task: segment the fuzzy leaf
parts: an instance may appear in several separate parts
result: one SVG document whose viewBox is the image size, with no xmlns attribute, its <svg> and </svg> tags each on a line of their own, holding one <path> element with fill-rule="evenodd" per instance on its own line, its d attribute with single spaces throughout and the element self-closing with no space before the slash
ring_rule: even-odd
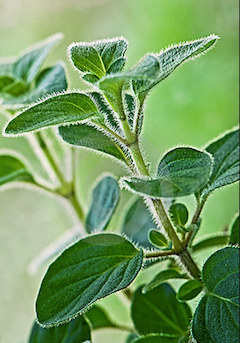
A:
<svg viewBox="0 0 240 343">
<path fill-rule="evenodd" d="M 88 323 L 83 316 L 79 316 L 79 317 L 73 320 L 66 324 L 57 327 L 51 328 L 46 329 L 41 327 L 35 323 L 34 323 L 28 343 L 90 343 L 91 341 L 90 328 Z"/>
<path fill-rule="evenodd" d="M 204 238 L 192 246 L 192 251 L 194 252 L 211 247 L 216 246 L 226 245 L 228 244 L 229 236 L 225 234 L 219 234 L 217 235 L 213 235 L 209 237 Z"/>
<path fill-rule="evenodd" d="M 84 121 L 97 115 L 98 111 L 92 100 L 86 95 L 82 93 L 66 93 L 51 97 L 28 108 L 24 110 L 9 122 L 5 130 L 5 134 L 17 134 L 29 132 L 55 125 Z"/>
<path fill-rule="evenodd" d="M 92 195 L 92 200 L 91 204 L 86 220 L 85 224 L 86 230 L 89 234 L 95 231 L 103 231 L 107 226 L 115 210 L 119 200 L 119 188 L 116 179 L 110 176 L 103 177 L 94 189 Z"/>
<path fill-rule="evenodd" d="M 158 61 L 159 65 L 159 71 L 153 81 L 149 81 L 133 82 L 133 88 L 135 93 L 148 92 L 153 87 L 163 80 L 168 76 L 180 65 L 184 62 L 188 60 L 193 59 L 208 51 L 212 47 L 213 47 L 219 38 L 219 37 L 215 35 L 211 35 L 204 38 L 202 38 L 189 42 L 170 47 L 166 49 L 155 55 Z"/>
<path fill-rule="evenodd" d="M 205 149 L 213 156 L 214 160 L 213 170 L 212 171 L 209 184 L 201 191 L 202 195 L 206 195 L 218 188 L 228 185 L 235 182 L 239 180 L 239 129 L 238 129 L 231 132 L 216 140 Z"/>
<path fill-rule="evenodd" d="M 93 149 L 97 151 L 105 153 L 118 159 L 118 160 L 125 161 L 125 158 L 122 152 L 114 142 L 103 133 L 92 127 L 85 124 L 78 124 L 80 125 L 62 126 L 59 127 L 59 133 L 63 140 L 73 145 Z"/>
<path fill-rule="evenodd" d="M 15 181 L 24 181 L 33 182 L 33 179 L 23 163 L 18 159 L 17 158 L 10 155 L 0 155 L 0 185 L 1 185 L 8 182 Z"/>
<path fill-rule="evenodd" d="M 103 308 L 97 305 L 95 305 L 92 307 L 86 312 L 85 317 L 87 317 L 91 323 L 92 329 L 94 330 L 102 328 L 113 328 L 117 326 L 108 318 L 108 317 Z"/>
<path fill-rule="evenodd" d="M 189 280 L 180 287 L 177 294 L 177 299 L 184 302 L 190 300 L 194 298 L 201 292 L 203 288 L 203 284 L 198 280 Z"/>
<path fill-rule="evenodd" d="M 232 244 L 238 244 L 240 243 L 239 236 L 239 216 L 238 214 L 234 221 L 231 227 L 230 235 L 230 239 L 229 243 Z"/>
<path fill-rule="evenodd" d="M 173 222 L 176 226 L 178 225 L 183 226 L 187 223 L 188 219 L 188 211 L 185 205 L 180 203 L 175 203 L 173 204 L 172 204 L 169 210 L 170 215 Z"/>
<path fill-rule="evenodd" d="M 165 281 L 171 279 L 183 279 L 188 278 L 186 274 L 180 274 L 177 270 L 173 269 L 170 269 L 162 271 L 155 276 L 148 284 L 143 287 L 142 291 L 144 294 L 156 287 L 158 286 Z"/>
<path fill-rule="evenodd" d="M 130 207 L 127 212 L 124 219 L 122 230 L 122 232 L 132 240 L 145 248 L 149 247 L 153 247 L 151 243 L 149 242 L 148 237 L 148 231 L 152 228 L 156 228 L 156 224 L 154 223 L 148 210 L 142 199 L 138 197 Z"/>
<path fill-rule="evenodd" d="M 28 83 L 32 82 L 50 51 L 51 51 L 58 41 L 63 37 L 60 33 L 55 35 L 40 43 L 37 48 L 33 48 L 29 51 L 25 53 L 14 63 L 13 70 L 13 74 L 19 78 L 24 80 Z"/>
<path fill-rule="evenodd" d="M 151 229 L 148 233 L 149 241 L 154 245 L 157 247 L 168 247 L 168 245 L 169 245 L 167 240 L 163 234 L 157 230 L 153 229 Z"/>
<path fill-rule="evenodd" d="M 122 237 L 115 234 L 98 234 L 84 238 L 63 252 L 61 256 L 54 262 L 50 266 L 42 282 L 38 296 L 36 306 L 37 316 L 40 323 L 46 326 L 57 325 L 68 320 L 85 311 L 88 307 L 99 299 L 125 288 L 133 281 L 141 268 L 143 257 L 143 253 L 134 247 L 134 245 Z"/>
<path fill-rule="evenodd" d="M 136 107 L 136 103 L 134 98 L 131 94 L 125 93 L 125 103 L 127 115 L 127 119 L 131 129 L 133 132 L 134 120 L 135 113 Z"/>
<path fill-rule="evenodd" d="M 201 301 L 194 315 L 192 326 L 193 337 L 200 343 L 206 343 L 206 338 L 210 337 L 211 340 L 215 343 L 239 343 L 239 249 L 235 247 L 227 247 L 216 252 L 208 259 L 204 265 L 202 272 L 202 279 L 207 290 L 206 294 Z"/>
<path fill-rule="evenodd" d="M 134 178 L 122 179 L 122 184 L 129 190 L 141 194 L 150 196 L 154 198 L 165 197 L 177 197 L 189 195 L 195 192 L 208 181 L 212 166 L 212 160 L 210 155 L 198 150 L 191 148 L 180 148 L 180 147 L 170 151 L 163 157 L 158 166 L 157 179 L 150 180 Z"/>
<path fill-rule="evenodd" d="M 105 67 L 107 73 L 113 73 L 120 72 L 125 64 L 125 60 L 124 56 L 127 49 L 128 45 L 127 41 L 123 38 L 117 38 L 113 39 L 109 39 L 105 41 L 102 41 L 100 54 Z"/>
<path fill-rule="evenodd" d="M 145 335 L 151 333 L 157 333 L 168 336 L 174 335 L 174 336 L 185 340 L 191 316 L 191 311 L 189 307 L 186 303 L 180 303 L 176 298 L 176 294 L 170 285 L 163 283 L 151 290 L 145 294 L 142 293 L 142 286 L 135 292 L 132 304 L 131 313 L 135 327 L 140 334 Z"/>
</svg>

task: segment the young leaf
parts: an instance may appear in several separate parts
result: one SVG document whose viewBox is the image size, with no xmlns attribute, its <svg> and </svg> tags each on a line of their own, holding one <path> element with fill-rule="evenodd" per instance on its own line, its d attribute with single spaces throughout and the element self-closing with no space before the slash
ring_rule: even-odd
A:
<svg viewBox="0 0 240 343">
<path fill-rule="evenodd" d="M 125 97 L 124 97 L 126 109 L 127 115 L 127 119 L 130 127 L 133 132 L 134 123 L 134 119 L 136 108 L 136 103 L 134 98 L 131 94 L 125 93 Z"/>
<path fill-rule="evenodd" d="M 46 328 L 41 327 L 36 323 L 34 323 L 28 343 L 85 343 L 89 342 L 90 343 L 91 339 L 90 328 L 88 323 L 83 316 L 79 316 L 79 317 L 73 320 L 66 324 L 56 327 L 46 329 Z"/>
<path fill-rule="evenodd" d="M 86 310 L 88 307 L 99 299 L 125 288 L 134 280 L 141 268 L 143 259 L 143 252 L 135 248 L 134 245 L 124 238 L 115 234 L 98 234 L 84 238 L 63 252 L 61 256 L 50 266 L 42 282 L 36 304 L 36 308 L 38 320 L 42 325 L 47 326 L 56 325 L 65 322 Z"/>
<path fill-rule="evenodd" d="M 185 274 L 180 274 L 177 270 L 173 269 L 169 269 L 167 270 L 162 271 L 155 276 L 148 284 L 143 287 L 142 291 L 144 294 L 156 287 L 158 286 L 165 281 L 171 279 L 185 279 L 189 277 Z"/>
<path fill-rule="evenodd" d="M 180 287 L 177 294 L 177 299 L 184 302 L 190 300 L 194 298 L 201 292 L 203 288 L 203 284 L 198 280 L 189 280 Z"/>
<path fill-rule="evenodd" d="M 34 131 L 46 127 L 68 123 L 72 123 L 81 121 L 85 121 L 90 118 L 98 115 L 98 111 L 92 100 L 86 95 L 82 93 L 64 93 L 66 94 L 61 94 L 51 97 L 28 108 L 24 110 L 9 122 L 5 130 L 5 134 L 19 134 Z"/>
<path fill-rule="evenodd" d="M 92 195 L 92 200 L 90 208 L 86 219 L 85 226 L 87 232 L 91 233 L 95 231 L 103 231 L 108 224 L 115 210 L 119 200 L 119 188 L 116 179 L 110 176 L 103 177 L 94 189 Z"/>
<path fill-rule="evenodd" d="M 151 243 L 149 242 L 148 237 L 148 231 L 152 228 L 156 228 L 156 224 L 154 223 L 148 210 L 142 199 L 139 196 L 130 207 L 127 212 L 125 216 L 122 229 L 122 233 L 127 236 L 132 240 L 137 243 L 141 246 L 146 248 L 149 247 L 153 247 Z"/>
<path fill-rule="evenodd" d="M 238 214 L 234 221 L 231 227 L 230 238 L 229 243 L 232 244 L 238 244 L 240 243 L 239 236 L 239 216 Z"/>
<path fill-rule="evenodd" d="M 180 148 L 180 147 L 170 151 L 163 157 L 158 166 L 157 179 L 149 180 L 134 178 L 122 179 L 122 184 L 129 190 L 141 194 L 150 196 L 154 198 L 165 197 L 176 197 L 185 196 L 193 193 L 206 184 L 209 178 L 212 167 L 212 160 L 209 154 L 192 148 Z"/>
<path fill-rule="evenodd" d="M 131 313 L 135 327 L 140 334 L 145 335 L 151 333 L 157 333 L 168 336 L 174 336 L 182 339 L 186 338 L 191 316 L 191 311 L 189 307 L 186 303 L 180 303 L 176 298 L 176 294 L 170 285 L 163 283 L 151 290 L 145 294 L 142 293 L 142 286 L 135 292 L 132 304 Z"/>
<path fill-rule="evenodd" d="M 0 75 L 0 92 L 5 92 L 5 90 L 4 89 L 15 82 L 15 80 L 12 76 L 8 75 Z"/>
<path fill-rule="evenodd" d="M 207 248 L 215 246 L 228 245 L 229 235 L 223 234 L 219 234 L 217 235 L 213 235 L 209 237 L 203 239 L 198 242 L 192 246 L 192 251 L 194 252 Z"/>
<path fill-rule="evenodd" d="M 151 229 L 148 233 L 149 241 L 154 245 L 157 247 L 168 247 L 169 244 L 167 240 L 164 235 L 157 230 L 153 229 Z"/>
<path fill-rule="evenodd" d="M 107 328 L 111 327 L 112 328 L 116 327 L 116 326 L 111 320 L 105 312 L 103 308 L 97 305 L 95 305 L 89 309 L 85 314 L 85 317 L 87 317 L 91 324 L 93 330 L 99 329 L 102 328 Z"/>
<path fill-rule="evenodd" d="M 127 41 L 124 38 L 120 37 L 121 38 L 109 39 L 104 41 L 99 45 L 101 46 L 100 50 L 100 54 L 105 67 L 106 72 L 109 73 L 113 73 L 120 72 L 125 64 L 125 60 L 124 56 L 127 49 L 128 45 Z M 99 49 L 98 46 L 97 49 Z"/>
<path fill-rule="evenodd" d="M 239 180 L 239 128 L 225 135 L 219 139 L 210 144 L 206 149 L 214 158 L 214 163 L 213 168 L 209 182 L 207 186 L 201 192 L 203 196 L 210 193 L 216 189 L 230 184 L 235 182 Z"/>
<path fill-rule="evenodd" d="M 185 205 L 180 203 L 176 203 L 172 204 L 169 210 L 170 216 L 173 222 L 176 226 L 181 225 L 179 226 L 183 226 L 187 223 L 188 219 L 188 211 Z"/>
<path fill-rule="evenodd" d="M 180 339 L 179 340 L 179 336 L 173 335 L 165 335 L 155 334 L 151 334 L 143 337 L 141 337 L 133 341 L 132 343 L 183 343 L 187 342 L 187 341 L 186 337 L 184 340 Z"/>
<path fill-rule="evenodd" d="M 89 148 L 101 152 L 105 153 L 116 158 L 121 161 L 125 161 L 125 157 L 123 153 L 115 143 L 110 138 L 100 131 L 93 127 L 89 126 L 85 124 L 78 124 L 80 125 L 60 126 L 59 129 L 59 133 L 63 140 L 70 144 L 77 146 Z"/>
<path fill-rule="evenodd" d="M 161 51 L 160 53 L 155 55 L 155 58 L 157 58 L 159 65 L 159 70 L 154 79 L 150 81 L 140 81 L 133 82 L 133 88 L 136 94 L 150 91 L 152 87 L 153 87 L 163 80 L 168 76 L 180 65 L 184 62 L 188 60 L 193 59 L 201 55 L 206 52 L 212 47 L 213 47 L 219 38 L 217 35 L 210 35 L 206 37 L 196 40 L 173 46 Z"/>
<path fill-rule="evenodd" d="M 50 51 L 51 51 L 58 41 L 62 38 L 62 34 L 57 34 L 40 43 L 38 47 L 33 48 L 29 51 L 25 53 L 14 63 L 13 68 L 13 74 L 19 78 L 24 80 L 28 83 L 32 82 Z"/>
<path fill-rule="evenodd" d="M 28 171 L 25 166 L 20 160 L 13 156 L 9 155 L 0 155 L 0 186 L 5 183 L 13 181 L 24 181 L 33 182 L 33 178 L 32 177 Z"/>
<path fill-rule="evenodd" d="M 206 294 L 201 301 L 194 315 L 192 326 L 192 332 L 194 337 L 198 343 L 206 343 L 206 337 L 210 337 L 211 341 L 215 343 L 237 343 L 239 339 L 239 249 L 235 247 L 227 247 L 214 253 L 205 263 L 202 272 L 202 279 L 207 290 Z"/>
</svg>

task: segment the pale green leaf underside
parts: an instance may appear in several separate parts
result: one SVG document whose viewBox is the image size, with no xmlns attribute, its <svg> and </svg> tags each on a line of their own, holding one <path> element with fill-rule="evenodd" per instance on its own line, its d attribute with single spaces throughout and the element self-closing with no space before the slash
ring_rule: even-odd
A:
<svg viewBox="0 0 240 343">
<path fill-rule="evenodd" d="M 13 74 L 17 76 L 20 79 L 22 79 L 29 83 L 33 81 L 46 57 L 62 36 L 63 35 L 57 34 L 40 43 L 39 42 L 39 47 L 33 48 L 29 51 L 25 53 L 14 63 L 13 68 Z"/>
<path fill-rule="evenodd" d="M 45 326 L 57 325 L 68 320 L 85 311 L 88 307 L 99 299 L 125 288 L 132 282 L 140 270 L 142 265 L 143 255 L 142 251 L 137 250 L 131 243 L 122 237 L 115 234 L 98 234 L 84 238 L 63 252 L 63 253 L 49 268 L 43 280 L 37 299 L 36 308 L 38 321 Z"/>
<path fill-rule="evenodd" d="M 208 259 L 203 268 L 202 275 L 203 282 L 208 290 L 207 294 L 201 301 L 194 316 L 193 325 L 193 334 L 199 343 L 206 343 L 205 337 L 210 337 L 214 343 L 239 343 L 239 249 L 235 247 L 227 247 L 216 252 Z"/>
<path fill-rule="evenodd" d="M 56 327 L 46 329 L 39 326 L 38 324 L 34 323 L 28 343 L 86 343 L 87 340 L 90 343 L 91 336 L 90 338 L 90 329 L 89 325 L 83 316 L 79 316 L 79 317 L 73 320 L 66 324 Z"/>
<path fill-rule="evenodd" d="M 70 144 L 81 147 L 85 147 L 101 152 L 105 153 L 118 159 L 118 160 L 125 161 L 125 157 L 122 152 L 114 142 L 103 133 L 95 128 L 84 124 L 64 126 L 59 127 L 59 133 L 63 140 Z"/>
<path fill-rule="evenodd" d="M 187 304 L 178 302 L 175 292 L 170 285 L 163 283 L 144 294 L 142 292 L 142 286 L 135 292 L 132 304 L 131 313 L 135 327 L 140 334 L 145 335 L 151 333 L 157 333 L 167 335 L 173 335 L 178 336 L 179 339 L 185 337 L 187 332 L 191 316 L 191 311 Z"/>
<path fill-rule="evenodd" d="M 214 163 L 212 172 L 209 183 L 202 191 L 202 195 L 208 194 L 216 189 L 230 184 L 235 182 L 239 180 L 239 128 L 225 135 L 221 138 L 215 141 L 209 145 L 206 149 L 212 155 L 214 159 Z"/>
<path fill-rule="evenodd" d="M 177 271 L 174 269 L 170 269 L 162 271 L 155 276 L 148 284 L 143 287 L 143 293 L 146 293 L 152 289 L 158 286 L 165 281 L 171 279 L 184 279 L 188 278 L 186 274 L 181 274 Z"/>
<path fill-rule="evenodd" d="M 36 130 L 55 125 L 59 125 L 67 123 L 72 123 L 86 120 L 98 115 L 98 111 L 92 100 L 86 95 L 82 93 L 64 93 L 66 94 L 61 94 L 51 97 L 28 108 L 22 111 L 22 112 L 9 122 L 5 130 L 5 134 L 19 134 Z"/>
<path fill-rule="evenodd" d="M 23 163 L 20 160 L 13 156 L 9 155 L 0 155 L 0 185 L 1 185 L 8 182 L 15 181 L 25 181 L 32 182 L 33 180 L 32 176 L 30 174 L 27 170 Z"/>
<path fill-rule="evenodd" d="M 114 212 L 119 200 L 119 188 L 116 179 L 110 176 L 106 176 L 97 184 L 93 191 L 92 196 L 92 200 L 90 208 L 86 219 L 85 226 L 87 232 L 91 233 L 95 231 L 103 231 L 108 224 Z"/>
</svg>

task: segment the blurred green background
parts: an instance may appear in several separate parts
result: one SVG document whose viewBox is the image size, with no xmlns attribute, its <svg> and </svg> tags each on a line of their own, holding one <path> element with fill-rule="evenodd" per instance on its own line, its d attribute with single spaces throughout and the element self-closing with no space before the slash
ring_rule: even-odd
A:
<svg viewBox="0 0 240 343">
<path fill-rule="evenodd" d="M 201 147 L 224 131 L 233 128 L 238 122 L 238 0 L 204 0 L 199 2 L 191 0 L 51 0 L 0 0 L 0 57 L 17 55 L 23 49 L 57 32 L 64 33 L 64 38 L 48 59 L 46 64 L 52 64 L 59 60 L 66 62 L 70 89 L 87 87 L 78 80 L 78 74 L 70 68 L 66 55 L 66 47 L 72 42 L 93 40 L 123 35 L 129 42 L 128 61 L 127 66 L 131 66 L 147 52 L 158 52 L 167 45 L 198 38 L 213 33 L 218 34 L 221 38 L 214 49 L 205 56 L 184 65 L 158 87 L 153 92 L 147 103 L 144 130 L 141 143 L 145 150 L 145 155 L 154 169 L 159 159 L 166 150 L 179 144 Z M 74 219 L 64 205 L 56 200 L 34 190 L 15 187 L 1 189 L 0 195 L 0 343 L 22 343 L 26 342 L 34 317 L 34 302 L 41 279 L 48 265 L 43 265 L 33 277 L 27 271 L 27 267 L 31 260 L 46 247 L 74 225 Z M 211 196 L 203 213 L 202 235 L 221 230 L 228 225 L 238 208 L 238 191 L 237 184 L 219 191 Z M 91 200 L 89 190 L 99 173 L 109 171 L 120 177 L 125 171 L 115 162 L 85 150 L 80 150 L 78 162 L 78 189 L 83 207 L 87 209 Z M 29 167 L 36 176 L 47 180 L 48 176 L 24 137 L 12 139 L 0 137 L 0 149 L 13 149 L 24 155 L 29 161 Z M 129 312 L 123 297 L 115 295 L 103 301 L 114 318 L 124 323 L 129 317 Z M 93 343 L 123 343 L 126 333 L 103 331 L 94 335 Z M 119 230 L 124 205 L 131 196 L 123 192 L 117 215 L 110 225 L 109 230 Z M 0 128 L 6 124 L 7 118 L 0 112 Z M 190 197 L 186 201 L 192 210 L 194 207 L 194 199 Z M 197 257 L 201 265 L 208 255 Z"/>
</svg>

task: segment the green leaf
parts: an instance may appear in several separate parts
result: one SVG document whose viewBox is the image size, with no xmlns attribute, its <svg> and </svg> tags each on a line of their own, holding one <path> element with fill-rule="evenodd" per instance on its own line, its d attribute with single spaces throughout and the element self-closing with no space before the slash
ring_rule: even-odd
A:
<svg viewBox="0 0 240 343">
<path fill-rule="evenodd" d="M 14 64 L 13 67 L 13 74 L 17 76 L 20 79 L 22 79 L 29 83 L 33 81 L 37 74 L 44 61 L 49 53 L 60 39 L 62 38 L 62 34 L 57 34 L 52 36 L 46 40 L 38 44 L 39 45 L 24 53 Z"/>
<path fill-rule="evenodd" d="M 19 96 L 26 92 L 28 88 L 27 84 L 23 81 L 19 79 L 15 79 L 14 82 L 9 84 L 4 87 L 3 92 L 7 94 L 6 96 Z"/>
<path fill-rule="evenodd" d="M 9 155 L 0 155 L 0 185 L 1 185 L 8 182 L 15 181 L 24 181 L 33 182 L 33 178 L 32 177 L 28 171 L 25 166 L 20 160 L 13 156 Z"/>
<path fill-rule="evenodd" d="M 170 285 L 163 283 L 144 294 L 142 292 L 142 286 L 135 292 L 132 304 L 131 313 L 135 327 L 140 334 L 145 335 L 151 333 L 157 333 L 168 336 L 169 334 L 179 338 L 186 338 L 191 316 L 191 311 L 189 307 L 186 303 L 180 303 L 176 298 L 176 294 Z"/>
<path fill-rule="evenodd" d="M 105 153 L 116 158 L 121 161 L 125 161 L 125 157 L 122 152 L 116 144 L 107 136 L 103 132 L 99 131 L 95 128 L 84 124 L 79 125 L 61 126 L 59 128 L 59 133 L 63 140 L 70 144 L 77 146 L 89 148 L 101 152 Z"/>
<path fill-rule="evenodd" d="M 202 272 L 202 279 L 206 288 L 206 294 L 201 301 L 194 315 L 192 326 L 192 332 L 194 337 L 198 343 L 206 343 L 206 337 L 211 339 L 215 343 L 239 343 L 239 249 L 235 247 L 227 247 L 214 253 L 205 263 Z"/>
<path fill-rule="evenodd" d="M 127 337 L 126 342 L 124 343 L 133 343 L 135 339 L 139 337 L 138 335 L 134 333 L 130 333 Z"/>
<path fill-rule="evenodd" d="M 8 75 L 0 75 L 0 92 L 4 92 L 4 88 L 9 86 L 9 85 L 13 84 L 15 80 L 12 76 Z"/>
<path fill-rule="evenodd" d="M 183 226 L 187 223 L 188 219 L 188 211 L 185 205 L 180 203 L 176 203 L 172 204 L 169 210 L 170 216 L 173 222 L 176 226 L 181 225 L 179 226 Z"/>
<path fill-rule="evenodd" d="M 148 231 L 152 228 L 156 228 L 156 224 L 154 223 L 150 214 L 147 208 L 142 199 L 139 196 L 133 203 L 128 210 L 125 216 L 122 229 L 122 233 L 128 237 L 139 245 L 146 248 L 149 247 L 153 247 L 151 243 L 149 242 L 148 237 Z"/>
<path fill-rule="evenodd" d="M 208 152 L 213 156 L 214 160 L 214 164 L 209 183 L 201 192 L 203 196 L 207 195 L 216 189 L 230 184 L 235 182 L 239 180 L 239 128 L 226 134 L 219 139 L 216 140 L 207 147 L 206 150 Z"/>
<path fill-rule="evenodd" d="M 24 110 L 9 122 L 5 130 L 5 134 L 19 134 L 33 131 L 50 126 L 84 121 L 97 115 L 98 111 L 92 100 L 86 95 L 82 93 L 64 93 L 66 94 L 61 94 L 51 97 Z"/>
<path fill-rule="evenodd" d="M 157 230 L 153 229 L 151 229 L 148 233 L 148 237 L 150 242 L 157 247 L 168 247 L 169 244 L 167 240 L 163 234 Z"/>
<path fill-rule="evenodd" d="M 118 38 L 117 38 L 105 40 L 100 43 L 101 48 L 100 49 L 100 54 L 105 67 L 107 73 L 113 73 L 120 72 L 125 64 L 125 60 L 124 56 L 126 51 L 128 47 L 128 44 L 126 40 L 122 37 Z M 97 49 L 99 49 L 98 46 Z"/>
<path fill-rule="evenodd" d="M 169 335 L 151 334 L 143 337 L 141 337 L 133 341 L 132 343 L 181 343 L 188 342 L 184 339 L 183 341 L 179 336 Z"/>
<path fill-rule="evenodd" d="M 95 231 L 103 231 L 107 226 L 114 212 L 119 201 L 119 188 L 116 179 L 110 176 L 106 176 L 100 180 L 94 189 L 92 195 L 92 200 L 90 208 L 86 219 L 85 226 L 87 232 L 91 233 Z"/>
<path fill-rule="evenodd" d="M 95 305 L 89 309 L 85 314 L 85 317 L 87 317 L 91 324 L 93 330 L 104 328 L 115 328 L 116 326 L 111 320 L 106 313 L 103 308 L 97 305 Z"/>
<path fill-rule="evenodd" d="M 231 227 L 230 238 L 229 243 L 232 244 L 239 244 L 240 240 L 239 242 L 239 213 L 234 220 L 234 221 Z"/>
<path fill-rule="evenodd" d="M 177 299 L 184 302 L 190 300 L 194 298 L 201 292 L 203 288 L 203 284 L 198 280 L 189 280 L 180 287 L 177 294 Z"/>
<path fill-rule="evenodd" d="M 141 268 L 143 259 L 143 252 L 135 248 L 133 244 L 128 241 L 124 238 L 115 234 L 98 234 L 84 238 L 63 252 L 61 256 L 54 262 L 50 266 L 42 282 L 38 296 L 36 306 L 38 320 L 41 324 L 46 326 L 57 325 L 66 321 L 80 314 L 88 308 L 93 303 L 100 299 L 125 288 L 134 280 Z"/>
<path fill-rule="evenodd" d="M 195 149 L 186 147 L 186 148 L 179 147 L 170 151 L 163 157 L 158 166 L 157 179 L 152 179 L 150 180 L 134 178 L 122 179 L 122 185 L 126 187 L 130 191 L 156 198 L 165 197 L 176 197 L 185 196 L 193 193 L 206 184 L 209 178 L 212 167 L 212 160 L 209 154 Z"/>
<path fill-rule="evenodd" d="M 192 251 L 194 252 L 211 247 L 215 246 L 228 245 L 229 235 L 223 234 L 216 234 L 218 235 L 213 235 L 209 237 L 203 239 L 198 242 L 194 245 L 192 247 Z"/>
<path fill-rule="evenodd" d="M 136 103 L 134 98 L 131 94 L 125 93 L 125 97 L 124 98 L 126 107 L 127 119 L 130 127 L 133 132 L 134 123 L 134 120 L 136 108 Z"/>
<path fill-rule="evenodd" d="M 163 283 L 165 281 L 171 279 L 186 279 L 188 278 L 187 274 L 180 274 L 177 270 L 173 269 L 168 269 L 160 272 L 146 285 L 143 287 L 142 291 L 144 294 L 156 287 Z"/>
<path fill-rule="evenodd" d="M 133 88 L 135 93 L 148 92 L 153 87 L 163 80 L 168 76 L 180 65 L 184 62 L 188 60 L 193 59 L 208 51 L 212 47 L 213 47 L 219 38 L 217 35 L 209 35 L 207 37 L 184 43 L 180 43 L 179 45 L 173 46 L 161 51 L 159 54 L 155 54 L 155 58 L 157 58 L 160 68 L 153 81 L 144 81 L 140 82 L 138 81 L 133 83 Z"/>
<path fill-rule="evenodd" d="M 46 328 L 41 327 L 35 323 L 34 323 L 28 343 L 90 343 L 91 339 L 90 334 L 90 328 L 88 323 L 83 316 L 79 316 L 79 317 L 73 320 L 66 324 L 57 327 L 51 328 L 46 329 Z"/>
</svg>

